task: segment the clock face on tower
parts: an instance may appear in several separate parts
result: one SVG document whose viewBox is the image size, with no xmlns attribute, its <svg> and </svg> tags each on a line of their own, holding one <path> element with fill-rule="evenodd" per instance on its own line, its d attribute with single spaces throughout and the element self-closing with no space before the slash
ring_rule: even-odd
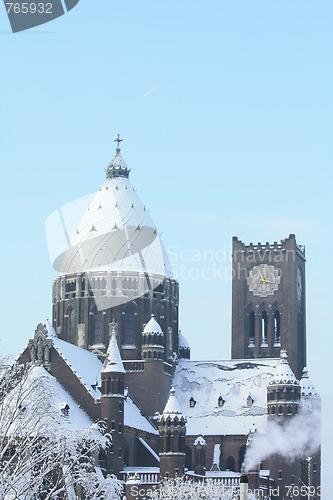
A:
<svg viewBox="0 0 333 500">
<path fill-rule="evenodd" d="M 279 270 L 272 265 L 263 264 L 253 267 L 250 271 L 247 280 L 248 287 L 250 292 L 252 292 L 254 296 L 265 297 L 272 295 L 277 291 L 280 283 L 280 277 Z"/>
</svg>

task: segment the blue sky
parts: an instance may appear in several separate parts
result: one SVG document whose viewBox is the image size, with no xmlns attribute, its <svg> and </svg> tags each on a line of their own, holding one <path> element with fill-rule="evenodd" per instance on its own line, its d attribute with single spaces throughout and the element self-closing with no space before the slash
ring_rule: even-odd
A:
<svg viewBox="0 0 333 500">
<path fill-rule="evenodd" d="M 333 5 L 331 1 L 213 1 L 125 2 L 81 0 L 71 12 L 43 26 L 12 35 L 4 7 L 0 8 L 1 92 L 0 100 L 1 158 L 2 287 L 1 351 L 16 355 L 33 334 L 37 323 L 51 317 L 51 283 L 56 274 L 50 265 L 43 224 L 50 213 L 64 204 L 97 190 L 104 180 L 104 169 L 114 154 L 114 138 L 119 132 L 123 138 L 122 153 L 132 171 L 131 180 L 163 236 L 165 245 L 176 257 L 176 271 L 182 269 L 180 317 L 181 328 L 192 347 L 192 358 L 230 358 L 231 288 L 229 255 L 232 236 L 236 235 L 245 242 L 276 241 L 295 232 L 298 243 L 306 245 L 308 363 L 311 377 L 323 397 L 325 442 L 333 439 L 327 416 L 333 410 L 329 369 L 332 363 L 332 327 L 329 318 L 332 301 L 332 127 L 333 105 L 332 33 Z M 217 268 L 221 271 L 212 279 L 202 278 Z M 324 460 L 328 467 L 328 451 L 324 450 Z M 200 256 L 200 262 L 194 261 L 193 252 Z M 222 248 L 226 257 L 220 261 Z"/>
</svg>

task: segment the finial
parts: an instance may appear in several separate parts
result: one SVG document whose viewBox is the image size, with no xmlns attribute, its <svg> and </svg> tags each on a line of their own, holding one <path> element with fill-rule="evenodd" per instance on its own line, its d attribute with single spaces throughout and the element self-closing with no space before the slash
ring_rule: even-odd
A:
<svg viewBox="0 0 333 500">
<path fill-rule="evenodd" d="M 124 140 L 120 139 L 120 135 L 118 134 L 116 139 L 113 141 L 118 143 L 117 144 L 116 153 L 119 154 L 121 150 L 120 150 L 119 146 L 120 142 L 124 142 L 122 141 Z"/>
<path fill-rule="evenodd" d="M 288 355 L 286 350 L 285 349 L 281 349 L 280 353 L 280 357 L 281 363 L 286 363 L 284 364 L 288 363 Z"/>
<path fill-rule="evenodd" d="M 116 337 L 116 324 L 114 318 L 111 323 L 111 337 Z"/>
</svg>

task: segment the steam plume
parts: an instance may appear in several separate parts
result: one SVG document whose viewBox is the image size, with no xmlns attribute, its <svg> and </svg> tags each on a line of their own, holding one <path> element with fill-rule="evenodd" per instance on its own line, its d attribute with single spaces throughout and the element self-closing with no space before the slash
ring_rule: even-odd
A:
<svg viewBox="0 0 333 500">
<path fill-rule="evenodd" d="M 258 466 L 264 460 L 276 453 L 291 463 L 295 458 L 307 455 L 312 455 L 317 452 L 320 446 L 320 411 L 316 410 L 311 413 L 301 413 L 292 418 L 282 425 L 278 423 L 269 421 L 267 425 L 267 430 L 266 434 L 259 434 L 255 433 L 252 440 L 248 446 L 244 461 L 244 468 L 245 472 Z"/>
</svg>

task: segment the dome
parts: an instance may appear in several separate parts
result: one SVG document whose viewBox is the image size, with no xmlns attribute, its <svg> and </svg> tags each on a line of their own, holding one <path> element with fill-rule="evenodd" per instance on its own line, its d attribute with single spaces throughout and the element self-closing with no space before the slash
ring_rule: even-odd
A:
<svg viewBox="0 0 333 500">
<path fill-rule="evenodd" d="M 288 363 L 288 356 L 286 350 L 281 350 L 280 361 L 278 367 L 277 365 L 276 371 L 273 377 L 269 383 L 270 385 L 277 384 L 287 384 L 298 385 L 299 383 L 290 367 Z"/>
<path fill-rule="evenodd" d="M 153 313 L 151 316 L 151 318 L 144 328 L 143 333 L 144 334 L 148 335 L 149 334 L 154 334 L 163 335 L 163 333 L 161 328 L 157 321 L 155 320 L 154 315 Z"/>
<path fill-rule="evenodd" d="M 190 349 L 190 347 L 186 338 L 179 329 L 179 345 L 180 349 L 181 347 L 185 348 Z"/>
<path fill-rule="evenodd" d="M 68 237 L 67 219 L 71 221 L 75 218 L 74 210 L 79 211 L 80 200 L 69 204 L 61 209 L 62 215 L 66 228 L 62 230 L 64 234 L 53 235 L 53 242 L 56 236 L 62 238 L 61 251 L 58 250 L 53 262 L 54 268 L 64 274 L 71 274 L 92 271 L 108 271 L 145 273 L 172 278 L 169 261 L 156 227 L 151 218 L 148 211 L 136 193 L 129 179 L 129 172 L 118 147 L 116 154 L 106 170 L 106 180 L 86 208 L 82 216 L 76 217 L 79 221 L 73 229 L 72 234 Z M 58 220 L 56 226 L 60 228 Z"/>
</svg>

